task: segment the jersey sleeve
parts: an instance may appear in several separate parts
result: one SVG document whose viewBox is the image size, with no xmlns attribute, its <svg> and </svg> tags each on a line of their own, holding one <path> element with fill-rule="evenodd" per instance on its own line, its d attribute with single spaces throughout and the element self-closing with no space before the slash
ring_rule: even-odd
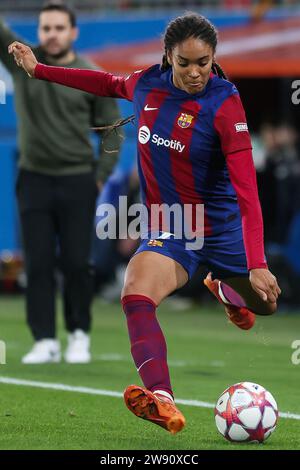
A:
<svg viewBox="0 0 300 470">
<path fill-rule="evenodd" d="M 234 91 L 229 97 L 225 99 L 217 111 L 215 115 L 214 123 L 216 131 L 220 139 L 222 151 L 225 156 L 231 182 L 236 192 L 242 220 L 243 241 L 244 241 L 248 270 L 259 268 L 267 268 L 264 250 L 263 223 L 261 208 L 258 193 L 255 168 L 252 156 L 252 150 L 251 141 L 246 120 L 245 112 L 238 93 Z"/>
<path fill-rule="evenodd" d="M 259 268 L 267 268 L 267 265 L 264 253 L 263 222 L 261 208 L 257 188 L 256 173 L 252 156 L 252 151 L 249 149 L 228 154 L 226 157 L 226 161 L 231 181 L 236 192 L 241 214 L 243 237 L 246 254 L 248 270 Z"/>
<path fill-rule="evenodd" d="M 79 69 L 50 66 L 38 63 L 34 71 L 34 77 L 38 79 L 53 82 L 94 94 L 98 96 L 107 97 L 123 98 L 132 101 L 136 84 L 145 71 L 134 72 L 127 77 L 116 76 L 110 73 L 102 71 L 86 69 Z"/>
<path fill-rule="evenodd" d="M 252 148 L 244 109 L 238 93 L 234 93 L 227 97 L 223 102 L 215 114 L 214 122 L 214 126 L 219 137 L 224 155 L 238 151 L 250 149 Z"/>
</svg>

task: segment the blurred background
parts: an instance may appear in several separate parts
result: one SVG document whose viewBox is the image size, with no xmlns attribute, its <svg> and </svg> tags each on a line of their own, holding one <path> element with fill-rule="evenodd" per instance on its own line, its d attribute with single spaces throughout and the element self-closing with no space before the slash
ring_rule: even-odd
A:
<svg viewBox="0 0 300 470">
<path fill-rule="evenodd" d="M 258 176 L 259 191 L 264 215 L 266 253 L 270 268 L 278 278 L 283 293 L 281 303 L 282 308 L 294 310 L 300 305 L 299 285 L 300 280 L 300 105 L 292 103 L 293 82 L 300 79 L 300 2 L 295 0 L 254 1 L 248 0 L 216 0 L 212 1 L 170 0 L 75 0 L 67 2 L 77 11 L 80 34 L 76 44 L 76 49 L 107 71 L 123 75 L 161 61 L 162 42 L 161 38 L 167 23 L 174 17 L 190 9 L 206 16 L 219 28 L 219 47 L 217 51 L 217 59 L 229 77 L 238 87 L 245 107 L 253 142 L 253 153 Z M 16 118 L 14 108 L 14 92 L 11 79 L 0 61 L 0 80 L 5 83 L 6 93 L 4 102 L 0 104 L 0 294 L 21 295 L 26 285 L 26 278 L 23 272 L 22 244 L 15 198 L 15 183 L 17 171 L 18 151 L 16 140 Z M 136 248 L 137 241 L 126 239 L 113 241 L 95 241 L 91 259 L 95 272 L 95 294 L 110 301 L 118 300 L 126 263 Z M 139 201 L 138 184 L 135 169 L 134 127 L 129 124 L 125 128 L 126 136 L 123 143 L 121 157 L 111 179 L 110 194 L 103 193 L 109 200 L 117 200 L 118 195 L 129 195 L 131 202 Z M 44 2 L 40 0 L 0 0 L 0 14 L 14 31 L 28 42 L 37 44 L 36 32 L 38 12 Z M 191 283 L 176 296 L 176 305 L 210 300 L 209 296 L 201 286 L 202 271 L 195 276 Z M 120 108 L 124 118 L 132 113 L 131 104 L 120 99 Z"/>
</svg>

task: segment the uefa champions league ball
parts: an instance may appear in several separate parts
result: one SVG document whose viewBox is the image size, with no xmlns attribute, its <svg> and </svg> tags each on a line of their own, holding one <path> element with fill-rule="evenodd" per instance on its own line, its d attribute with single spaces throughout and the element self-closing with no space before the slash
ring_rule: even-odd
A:
<svg viewBox="0 0 300 470">
<path fill-rule="evenodd" d="M 232 442 L 255 442 L 260 443 L 266 440 L 274 431 L 276 427 L 278 419 L 278 409 L 277 404 L 272 394 L 263 387 L 257 384 L 249 382 L 242 382 L 231 386 L 224 391 L 219 398 L 215 407 L 215 421 L 219 432 L 228 440 Z"/>
</svg>

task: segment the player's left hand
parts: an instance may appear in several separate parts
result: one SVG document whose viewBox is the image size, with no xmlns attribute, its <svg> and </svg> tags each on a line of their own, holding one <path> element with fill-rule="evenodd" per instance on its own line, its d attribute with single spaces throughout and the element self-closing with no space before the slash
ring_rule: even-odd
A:
<svg viewBox="0 0 300 470">
<path fill-rule="evenodd" d="M 281 290 L 278 284 L 275 276 L 267 269 L 263 269 L 259 268 L 260 269 L 252 269 L 250 272 L 250 282 L 252 287 L 265 302 L 276 303 L 278 297 L 281 293 Z"/>
</svg>

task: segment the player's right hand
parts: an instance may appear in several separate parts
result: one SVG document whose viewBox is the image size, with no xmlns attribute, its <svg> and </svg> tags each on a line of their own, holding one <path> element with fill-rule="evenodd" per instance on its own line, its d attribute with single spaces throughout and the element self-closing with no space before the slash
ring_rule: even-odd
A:
<svg viewBox="0 0 300 470">
<path fill-rule="evenodd" d="M 18 66 L 23 68 L 31 78 L 34 77 L 34 71 L 36 66 L 38 62 L 30 47 L 23 44 L 17 41 L 15 41 L 8 46 L 8 50 L 9 54 L 13 54 L 15 61 Z"/>
</svg>

